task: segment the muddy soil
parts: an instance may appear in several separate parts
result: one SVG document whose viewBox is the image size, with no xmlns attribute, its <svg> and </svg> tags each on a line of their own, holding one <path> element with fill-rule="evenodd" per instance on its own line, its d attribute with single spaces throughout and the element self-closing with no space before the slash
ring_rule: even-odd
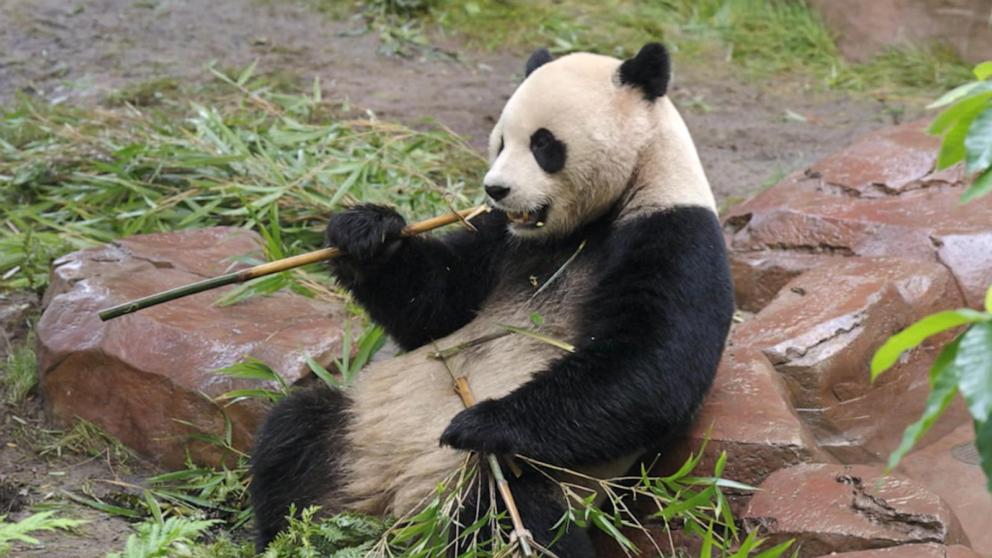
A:
<svg viewBox="0 0 992 558">
<path fill-rule="evenodd" d="M 184 82 L 209 80 L 208 61 L 222 68 L 242 67 L 257 59 L 259 72 L 277 72 L 308 82 L 319 75 L 326 97 L 348 100 L 353 107 L 368 108 L 381 118 L 419 124 L 431 119 L 467 137 L 480 151 L 502 105 L 520 79 L 525 53 L 473 53 L 445 43 L 444 52 L 424 51 L 411 58 L 382 56 L 378 36 L 365 31 L 361 19 L 331 20 L 302 3 L 227 0 L 6 0 L 0 3 L 0 104 L 12 101 L 18 92 L 58 103 L 98 103 L 115 90 L 169 76 Z M 683 64 L 677 68 L 672 95 L 685 115 L 718 198 L 725 205 L 743 199 L 782 176 L 848 144 L 856 136 L 920 111 L 837 93 L 813 93 L 794 83 L 754 83 L 736 79 L 727 64 Z M 0 405 L 0 512 L 22 518 L 30 505 L 63 501 L 62 490 L 107 490 L 106 479 L 136 480 L 149 473 L 148 465 L 137 463 L 127 473 L 100 457 L 40 457 L 25 432 L 48 428 L 39 401 L 34 396 L 18 407 Z M 130 530 L 125 522 L 72 504 L 64 515 L 91 519 L 78 536 L 45 535 L 43 548 L 17 547 L 17 556 L 89 557 L 120 549 Z M 23 326 L 15 324 L 0 338 L 0 354 L 25 333 Z"/>
<path fill-rule="evenodd" d="M 378 36 L 365 30 L 361 18 L 335 20 L 317 14 L 304 3 L 210 0 L 6 0 L 0 8 L 0 102 L 11 100 L 18 91 L 57 102 L 95 102 L 114 90 L 164 76 L 194 81 L 210 79 L 204 65 L 211 61 L 221 68 L 241 67 L 257 59 L 259 70 L 297 76 L 305 82 L 318 75 L 328 97 L 350 100 L 351 105 L 372 110 L 381 118 L 418 123 L 430 118 L 468 137 L 482 151 L 488 131 L 520 77 L 525 53 L 482 54 L 464 51 L 447 41 L 442 51 L 424 51 L 411 58 L 382 56 Z M 689 62 L 677 67 L 672 95 L 686 116 L 718 198 L 726 203 L 740 200 L 771 181 L 849 143 L 852 137 L 892 122 L 906 108 L 868 99 L 853 99 L 841 93 L 814 93 L 794 84 L 744 82 L 735 78 L 728 64 Z"/>
<path fill-rule="evenodd" d="M 0 402 L 0 515 L 8 514 L 15 521 L 42 509 L 57 509 L 58 516 L 88 521 L 73 532 L 43 533 L 37 536 L 44 544 L 36 545 L 15 544 L 11 557 L 91 558 L 104 557 L 109 551 L 120 551 L 132 530 L 126 520 L 68 501 L 65 493 L 114 498 L 122 489 L 115 483 L 140 484 L 142 478 L 155 474 L 154 468 L 136 458 L 130 458 L 123 464 L 111 458 L 109 452 L 81 455 L 64 449 L 60 455 L 54 445 L 58 435 L 55 431 L 58 427 L 46 420 L 38 396 L 32 393 L 24 403 L 14 406 Z"/>
</svg>

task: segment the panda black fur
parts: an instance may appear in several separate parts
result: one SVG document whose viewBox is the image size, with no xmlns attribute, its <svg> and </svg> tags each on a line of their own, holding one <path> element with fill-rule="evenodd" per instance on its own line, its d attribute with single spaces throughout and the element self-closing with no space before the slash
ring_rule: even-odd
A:
<svg viewBox="0 0 992 558">
<path fill-rule="evenodd" d="M 732 288 L 721 229 L 710 190 L 688 131 L 668 97 L 669 57 L 661 45 L 649 44 L 627 62 L 582 52 L 554 60 L 542 50 L 528 60 L 527 77 L 509 101 L 490 138 L 491 167 L 484 182 L 495 210 L 471 221 L 477 231 L 462 230 L 436 238 L 400 238 L 405 220 L 392 209 L 365 204 L 333 216 L 327 228 L 327 241 L 349 254 L 332 263 L 333 274 L 408 353 L 369 366 L 346 393 L 317 387 L 289 396 L 273 410 L 260 432 L 254 453 L 252 492 L 260 549 L 284 526 L 288 506 L 320 505 L 327 514 L 348 509 L 373 514 L 405 514 L 463 461 L 466 450 L 507 455 L 515 454 L 600 476 L 622 475 L 643 453 L 663 445 L 687 425 L 712 382 L 733 314 Z M 548 544 L 564 508 L 554 484 L 532 471 L 510 481 L 525 521 L 539 543 Z M 452 389 L 449 371 L 429 354 L 501 331 L 500 323 L 527 326 L 534 311 L 543 317 L 542 333 L 573 343 L 574 353 L 519 335 L 500 337 L 459 352 L 447 361 L 454 373 L 465 374 L 480 403 L 466 410 Z M 593 555 L 587 534 L 574 528 L 551 549 L 561 557 Z"/>
</svg>

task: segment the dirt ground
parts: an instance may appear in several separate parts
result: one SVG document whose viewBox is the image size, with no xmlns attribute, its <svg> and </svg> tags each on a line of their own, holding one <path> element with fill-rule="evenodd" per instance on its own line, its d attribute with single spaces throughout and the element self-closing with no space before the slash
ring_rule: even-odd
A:
<svg viewBox="0 0 992 558">
<path fill-rule="evenodd" d="M 302 3 L 225 0 L 4 0 L 0 5 L 0 103 L 10 102 L 19 92 L 55 102 L 96 103 L 114 90 L 166 76 L 192 82 L 211 78 L 204 66 L 212 60 L 221 68 L 241 67 L 258 58 L 259 70 L 296 76 L 305 83 L 319 75 L 326 97 L 348 99 L 353 106 L 371 110 L 381 118 L 418 123 L 430 118 L 464 135 L 481 151 L 491 126 L 520 77 L 525 53 L 469 53 L 445 42 L 444 51 L 458 56 L 427 52 L 410 59 L 382 56 L 377 35 L 365 31 L 361 19 L 334 21 Z M 783 175 L 847 144 L 857 135 L 919 113 L 919 108 L 894 106 L 873 99 L 854 99 L 840 93 L 813 93 L 794 83 L 754 83 L 736 79 L 725 65 L 677 65 L 672 96 L 685 115 L 718 198 L 725 204 L 737 202 Z M 0 512 L 22 517 L 26 505 L 56 501 L 63 490 L 106 489 L 101 479 L 139 478 L 149 470 L 139 462 L 126 473 L 101 457 L 39 457 L 23 437 L 24 427 L 46 428 L 39 402 L 33 397 L 24 406 L 0 406 Z M 66 515 L 91 519 L 78 536 L 44 536 L 45 546 L 37 549 L 17 548 L 17 556 L 100 556 L 121 546 L 129 531 L 125 522 L 74 505 Z M 4 342 L 23 336 L 23 327 L 12 327 Z M 7 318 L 10 325 L 27 319 L 23 313 Z M 0 299 L 0 316 L 11 301 Z"/>
<path fill-rule="evenodd" d="M 95 102 L 116 89 L 161 77 L 201 80 L 210 78 L 204 66 L 212 61 L 222 68 L 241 67 L 258 58 L 260 71 L 278 71 L 308 81 L 319 75 L 327 97 L 348 99 L 353 106 L 371 109 L 381 118 L 417 123 L 430 118 L 466 136 L 481 150 L 495 118 L 520 77 L 526 53 L 481 54 L 464 51 L 446 41 L 443 52 L 456 54 L 458 58 L 429 51 L 411 59 L 381 56 L 377 34 L 364 32 L 363 20 L 356 18 L 337 21 L 317 14 L 304 3 L 231 0 L 6 0 L 0 8 L 0 102 L 9 101 L 19 91 L 57 102 Z M 850 142 L 852 137 L 920 111 L 868 99 L 853 99 L 842 93 L 814 93 L 794 84 L 744 82 L 734 78 L 729 64 L 676 65 L 672 96 L 684 112 L 719 200 L 736 201 L 785 173 L 797 169 Z"/>
</svg>

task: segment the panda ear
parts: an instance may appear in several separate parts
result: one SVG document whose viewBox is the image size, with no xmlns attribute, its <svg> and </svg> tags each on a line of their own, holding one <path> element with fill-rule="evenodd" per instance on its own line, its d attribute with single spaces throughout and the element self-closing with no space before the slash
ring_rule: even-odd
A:
<svg viewBox="0 0 992 558">
<path fill-rule="evenodd" d="M 671 74 L 670 59 L 667 49 L 661 43 L 649 43 L 642 47 L 636 56 L 623 62 L 619 70 L 619 77 L 621 85 L 626 85 L 640 89 L 645 99 L 649 101 L 653 101 L 667 92 Z"/>
<path fill-rule="evenodd" d="M 541 48 L 534 51 L 526 62 L 525 71 L 525 78 L 538 68 L 543 65 L 551 61 L 552 61 L 552 56 L 546 48 Z"/>
</svg>

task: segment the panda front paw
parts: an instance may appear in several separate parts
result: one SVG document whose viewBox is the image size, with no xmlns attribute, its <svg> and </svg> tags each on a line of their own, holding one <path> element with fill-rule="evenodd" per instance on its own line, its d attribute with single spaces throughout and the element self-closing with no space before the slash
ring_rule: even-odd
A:
<svg viewBox="0 0 992 558">
<path fill-rule="evenodd" d="M 501 455 L 510 455 L 519 453 L 519 438 L 501 409 L 499 402 L 488 399 L 462 411 L 454 417 L 440 438 L 440 443 L 456 449 Z"/>
<path fill-rule="evenodd" d="M 346 259 L 364 263 L 372 262 L 388 254 L 399 241 L 406 223 L 401 215 L 389 207 L 371 204 L 363 204 L 348 209 L 331 217 L 326 229 L 325 238 L 328 245 L 336 247 L 343 251 Z"/>
</svg>

